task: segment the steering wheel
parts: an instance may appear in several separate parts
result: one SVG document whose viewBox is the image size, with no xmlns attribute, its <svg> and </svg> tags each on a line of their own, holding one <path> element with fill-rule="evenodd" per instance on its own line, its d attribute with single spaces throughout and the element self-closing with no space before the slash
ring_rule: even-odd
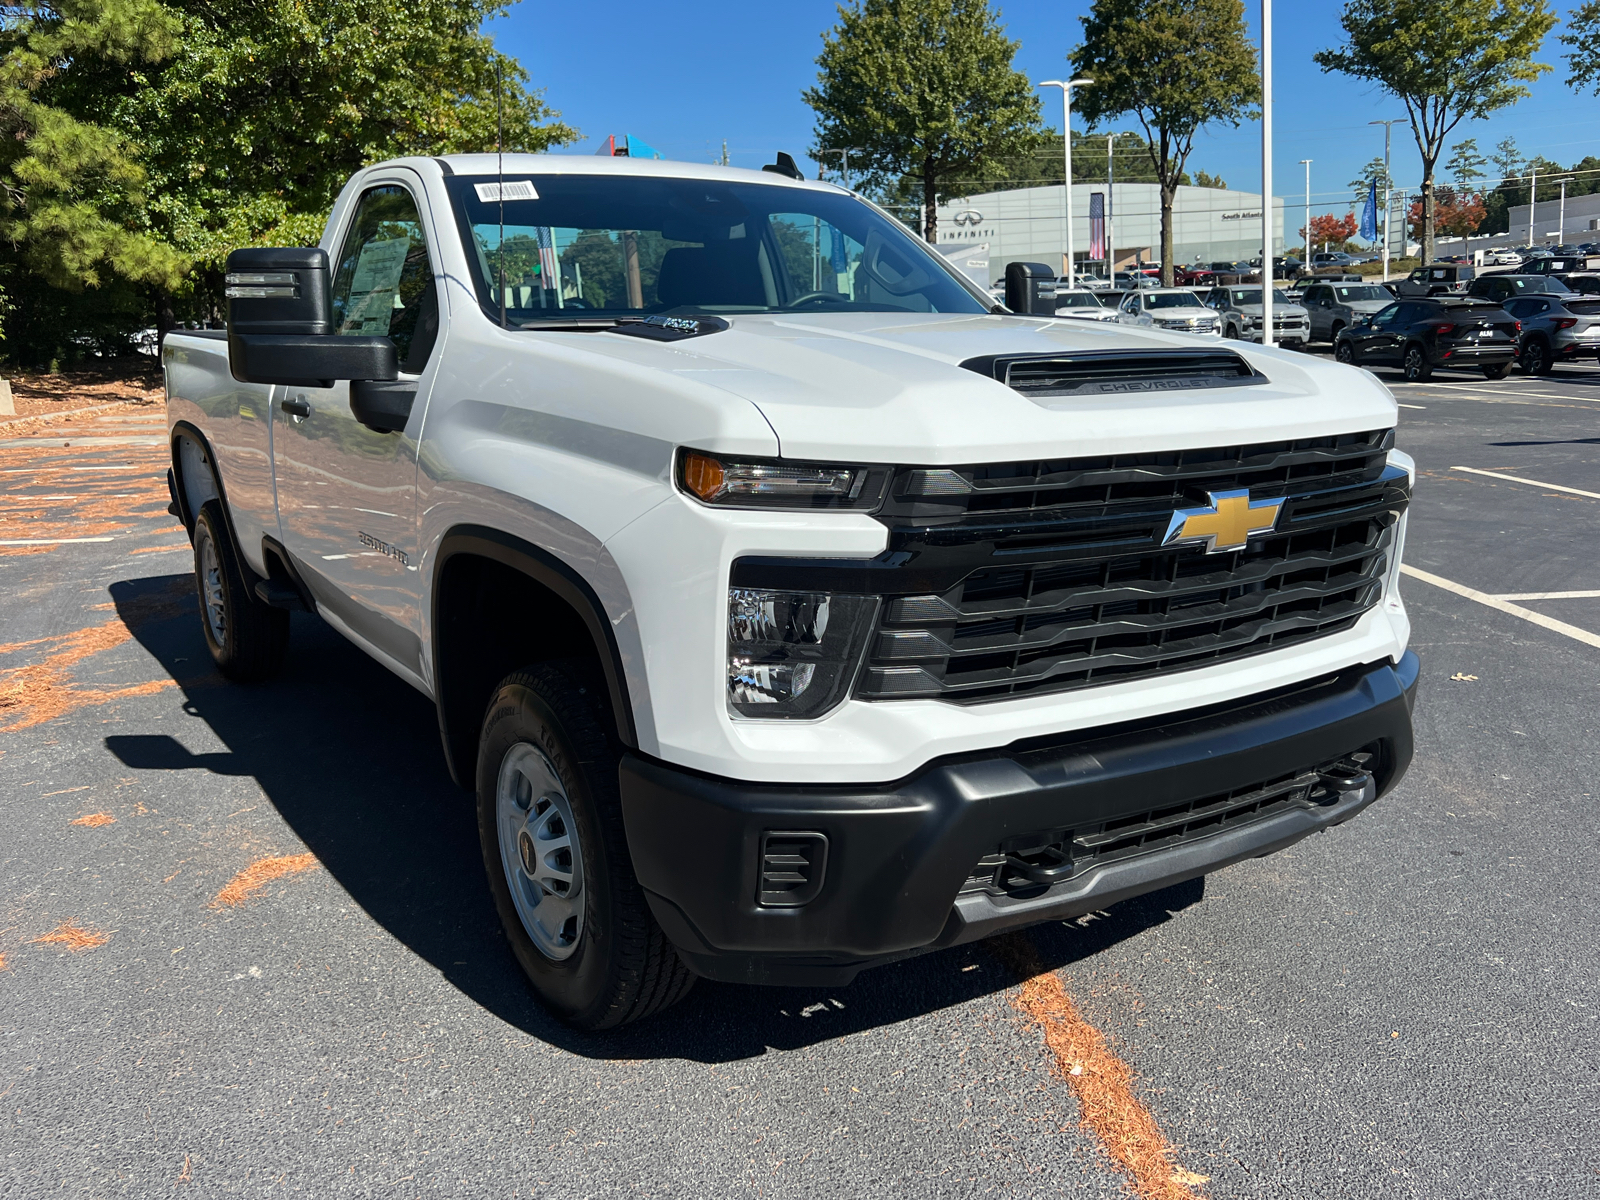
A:
<svg viewBox="0 0 1600 1200">
<path fill-rule="evenodd" d="M 791 301 L 790 307 L 797 307 L 803 304 L 812 303 L 850 303 L 849 298 L 841 293 L 822 291 L 813 291 L 802 294 Z"/>
</svg>

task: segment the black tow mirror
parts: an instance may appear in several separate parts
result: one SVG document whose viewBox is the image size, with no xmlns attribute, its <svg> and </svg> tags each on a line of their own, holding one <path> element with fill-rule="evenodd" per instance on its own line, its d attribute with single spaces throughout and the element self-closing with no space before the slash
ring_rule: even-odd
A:
<svg viewBox="0 0 1600 1200">
<path fill-rule="evenodd" d="M 328 257 L 324 250 L 315 248 L 253 248 L 234 251 L 227 259 L 225 289 L 228 306 L 229 369 L 236 380 L 267 385 L 328 387 L 336 380 L 395 380 L 398 376 L 397 348 L 388 337 L 339 337 L 334 334 Z"/>
</svg>

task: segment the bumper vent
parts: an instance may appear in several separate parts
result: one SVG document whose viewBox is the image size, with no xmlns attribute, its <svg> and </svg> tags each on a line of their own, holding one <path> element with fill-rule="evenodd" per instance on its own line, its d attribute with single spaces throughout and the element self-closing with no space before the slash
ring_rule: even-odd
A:
<svg viewBox="0 0 1600 1200">
<path fill-rule="evenodd" d="M 820 892 L 825 876 L 828 843 L 827 836 L 819 832 L 795 831 L 772 831 L 762 834 L 757 903 L 765 907 L 799 907 L 812 901 Z"/>
<path fill-rule="evenodd" d="M 1033 894 L 1098 866 L 1170 848 L 1298 808 L 1311 809 L 1368 802 L 1377 796 L 1374 773 L 1382 763 L 1382 745 L 1375 745 L 1318 768 L 1273 779 L 1252 786 L 1158 809 L 1141 811 L 1069 829 L 1048 831 L 1008 842 L 980 859 L 961 891 L 1000 895 Z"/>
<path fill-rule="evenodd" d="M 991 377 L 1028 396 L 1038 398 L 1200 390 L 1267 383 L 1266 378 L 1255 372 L 1241 356 L 1229 350 L 1198 351 L 1114 351 L 1065 356 L 985 357 L 964 361 L 961 366 Z"/>
</svg>

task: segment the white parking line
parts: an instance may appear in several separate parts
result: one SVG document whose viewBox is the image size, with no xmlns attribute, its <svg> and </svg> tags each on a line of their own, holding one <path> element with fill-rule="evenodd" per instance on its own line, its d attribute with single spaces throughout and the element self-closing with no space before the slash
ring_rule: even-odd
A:
<svg viewBox="0 0 1600 1200">
<path fill-rule="evenodd" d="M 1437 576 L 1402 563 L 1402 573 L 1486 606 L 1528 621 L 1543 628 L 1559 633 L 1600 649 L 1600 635 L 1591 632 L 1508 602 L 1497 597 Z"/>
<path fill-rule="evenodd" d="M 112 536 L 98 537 L 47 539 L 0 539 L 0 546 L 29 546 L 92 543 L 102 543 L 116 540 Z"/>
<path fill-rule="evenodd" d="M 1421 409 L 1425 409 L 1426 406 L 1397 402 L 1397 406 L 1401 408 Z"/>
<path fill-rule="evenodd" d="M 1455 466 L 1450 469 L 1513 482 L 1535 487 L 1575 494 L 1589 498 L 1600 500 L 1600 493 L 1538 481 L 1501 472 L 1462 466 Z"/>
<path fill-rule="evenodd" d="M 1518 600 L 1548 600 L 1600 598 L 1600 590 L 1581 591 L 1495 594 L 1494 599 L 1513 601 Z"/>
</svg>

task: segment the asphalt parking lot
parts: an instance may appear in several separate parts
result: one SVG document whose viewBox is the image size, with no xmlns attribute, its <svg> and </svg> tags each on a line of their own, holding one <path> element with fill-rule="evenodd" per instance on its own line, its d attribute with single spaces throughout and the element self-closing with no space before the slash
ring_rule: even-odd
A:
<svg viewBox="0 0 1600 1200">
<path fill-rule="evenodd" d="M 194 611 L 187 542 L 166 512 L 160 409 L 127 408 L 0 434 L 0 798 L 0 1197 L 308 1194 L 318 1196 L 1127 1196 L 1129 1186 L 1103 1141 L 1120 1114 L 1082 1128 L 1088 1082 L 1125 1063 L 1139 1105 L 1166 1141 L 1164 1177 L 1142 1176 L 1142 1195 L 1171 1197 L 1591 1197 L 1600 1192 L 1600 840 L 1596 836 L 1600 656 L 1600 366 L 1496 382 L 1443 372 L 1415 387 L 1385 374 L 1402 404 L 1399 442 L 1420 464 L 1404 584 L 1423 670 L 1416 763 L 1400 789 L 1354 822 L 1278 855 L 1072 923 L 867 972 L 845 990 L 763 990 L 702 983 L 676 1010 L 613 1036 L 579 1036 L 550 1021 L 532 1001 L 495 927 L 467 799 L 447 781 L 430 704 L 310 617 L 296 616 L 291 669 L 267 687 L 226 686 L 211 669 Z"/>
</svg>

